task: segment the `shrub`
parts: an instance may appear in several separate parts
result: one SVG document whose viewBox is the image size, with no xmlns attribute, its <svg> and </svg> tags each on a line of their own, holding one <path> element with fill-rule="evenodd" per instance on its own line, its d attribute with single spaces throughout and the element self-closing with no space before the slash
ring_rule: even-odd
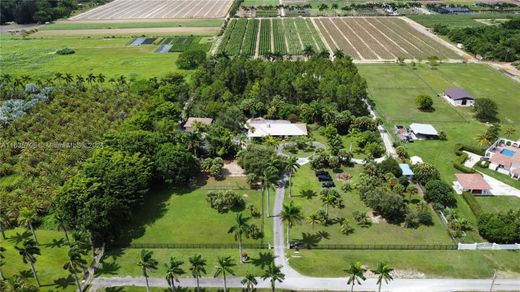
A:
<svg viewBox="0 0 520 292">
<path fill-rule="evenodd" d="M 439 180 L 432 180 L 427 183 L 425 187 L 425 192 L 424 199 L 428 202 L 433 203 L 437 203 L 445 207 L 455 206 L 456 202 L 455 195 L 451 186 L 444 182 Z"/>
<path fill-rule="evenodd" d="M 176 63 L 180 69 L 184 69 L 188 70 L 197 68 L 200 65 L 206 60 L 206 54 L 204 51 L 200 50 L 189 50 L 180 54 L 176 62 Z"/>
<path fill-rule="evenodd" d="M 235 212 L 244 210 L 246 204 L 244 199 L 235 192 L 228 191 L 226 192 L 209 192 L 206 199 L 210 204 L 212 208 L 217 210 L 220 213 L 227 213 L 231 211 Z"/>
<path fill-rule="evenodd" d="M 74 52 L 76 51 L 72 49 L 67 47 L 68 48 L 64 48 L 56 51 L 56 54 L 59 55 L 68 55 L 76 53 Z"/>
<path fill-rule="evenodd" d="M 422 111 L 432 111 L 433 109 L 433 101 L 432 97 L 426 94 L 421 94 L 416 97 L 416 104 L 418 109 Z"/>
<path fill-rule="evenodd" d="M 354 232 L 355 229 L 352 227 L 348 221 L 344 221 L 340 226 L 340 230 L 342 234 L 347 235 L 348 235 Z"/>
<path fill-rule="evenodd" d="M 473 109 L 475 113 L 475 118 L 480 121 L 483 122 L 494 122 L 498 121 L 497 114 L 498 116 L 498 107 L 496 103 L 492 100 L 488 98 L 477 98 L 474 105 Z"/>
<path fill-rule="evenodd" d="M 422 164 L 417 164 L 412 166 L 412 169 L 414 173 L 415 179 L 420 183 L 424 185 L 430 181 L 433 180 L 439 180 L 440 178 L 440 174 L 438 170 L 432 165 L 427 163 L 420 163 Z"/>
<path fill-rule="evenodd" d="M 355 211 L 354 210 L 353 215 L 354 219 L 359 226 L 362 227 L 367 227 L 371 226 L 372 222 L 370 220 L 368 216 L 365 212 Z"/>
<path fill-rule="evenodd" d="M 478 222 L 478 228 L 481 236 L 491 242 L 502 244 L 511 244 L 520 242 L 520 209 L 516 210 L 510 210 L 506 212 L 496 213 L 485 213 L 480 216 Z"/>
<path fill-rule="evenodd" d="M 482 209 L 480 205 L 476 199 L 472 194 L 466 192 L 462 195 L 464 199 L 469 206 L 473 213 L 478 219 L 482 213 Z"/>
</svg>

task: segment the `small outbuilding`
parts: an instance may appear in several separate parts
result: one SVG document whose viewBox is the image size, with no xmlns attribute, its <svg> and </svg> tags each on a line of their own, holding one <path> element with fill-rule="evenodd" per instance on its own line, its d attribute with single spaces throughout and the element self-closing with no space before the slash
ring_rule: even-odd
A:
<svg viewBox="0 0 520 292">
<path fill-rule="evenodd" d="M 477 195 L 484 195 L 491 194 L 491 187 L 485 180 L 481 174 L 474 173 L 470 174 L 466 173 L 458 173 L 456 175 L 457 179 L 454 183 L 455 188 L 458 193 L 467 192 Z"/>
<path fill-rule="evenodd" d="M 192 131 L 195 125 L 198 124 L 206 125 L 208 126 L 212 124 L 213 119 L 209 118 L 203 118 L 193 117 L 189 117 L 184 125 L 184 129 L 187 131 Z"/>
<path fill-rule="evenodd" d="M 414 174 L 409 165 L 407 164 L 399 164 L 399 166 L 402 172 L 402 175 L 408 178 L 408 179 L 412 179 L 414 175 Z"/>
<path fill-rule="evenodd" d="M 460 88 L 454 87 L 453 88 L 449 88 L 445 90 L 444 91 L 444 98 L 451 104 L 455 106 L 473 106 L 475 102 L 475 98 L 470 94 L 466 91 Z"/>
<path fill-rule="evenodd" d="M 411 123 L 410 128 L 411 132 L 415 135 L 415 139 L 421 140 L 426 139 L 433 139 L 437 138 L 439 134 L 438 133 L 436 129 L 430 124 Z"/>
<path fill-rule="evenodd" d="M 411 164 L 414 165 L 423 163 L 423 161 L 421 157 L 417 156 L 412 156 L 411 158 L 410 156 Z"/>
</svg>

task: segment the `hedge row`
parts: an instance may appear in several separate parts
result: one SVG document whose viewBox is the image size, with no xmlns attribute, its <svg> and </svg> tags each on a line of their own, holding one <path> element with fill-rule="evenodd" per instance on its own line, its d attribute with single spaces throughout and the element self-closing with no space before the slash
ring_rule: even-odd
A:
<svg viewBox="0 0 520 292">
<path fill-rule="evenodd" d="M 481 207 L 474 195 L 470 194 L 471 193 L 464 192 L 463 195 L 462 195 L 464 199 L 469 206 L 476 218 L 478 219 L 483 212 Z"/>
</svg>

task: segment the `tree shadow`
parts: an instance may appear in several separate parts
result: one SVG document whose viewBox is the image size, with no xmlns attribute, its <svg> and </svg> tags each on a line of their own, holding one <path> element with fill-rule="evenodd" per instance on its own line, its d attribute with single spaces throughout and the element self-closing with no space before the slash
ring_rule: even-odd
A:
<svg viewBox="0 0 520 292">
<path fill-rule="evenodd" d="M 299 196 L 302 197 L 303 197 L 309 200 L 313 199 L 316 195 L 317 197 L 317 192 L 316 192 L 312 190 L 308 189 L 309 190 L 303 190 L 301 191 Z"/>
<path fill-rule="evenodd" d="M 64 277 L 56 279 L 53 281 L 55 286 L 58 288 L 60 288 L 63 290 L 67 288 L 67 287 L 71 285 L 75 285 L 75 281 L 72 275 L 67 276 L 69 277 Z"/>
<path fill-rule="evenodd" d="M 23 270 L 19 272 L 20 277 L 25 278 L 29 278 L 33 277 L 32 271 L 29 269 L 27 270 Z"/>
<path fill-rule="evenodd" d="M 61 239 L 54 239 L 50 242 L 52 243 L 42 244 L 42 246 L 44 246 L 52 248 L 59 248 L 63 247 L 66 243 L 64 238 L 59 238 Z"/>
<path fill-rule="evenodd" d="M 7 240 L 16 244 L 18 244 L 25 240 L 29 239 L 32 235 L 28 230 L 26 230 L 22 233 L 17 232 L 14 236 L 12 236 Z"/>
<path fill-rule="evenodd" d="M 268 252 L 260 252 L 258 258 L 252 258 L 251 261 L 254 266 L 259 267 L 263 269 L 273 263 L 275 259 L 275 257 L 272 253 Z"/>
<path fill-rule="evenodd" d="M 96 270 L 96 274 L 99 275 L 99 274 L 112 275 L 116 275 L 118 270 L 122 267 L 117 263 L 113 262 L 103 262 L 99 268 L 99 269 Z"/>
<path fill-rule="evenodd" d="M 320 234 L 320 232 L 314 233 L 314 234 L 302 232 L 302 238 L 296 240 L 298 244 L 297 245 L 297 246 L 302 248 L 311 249 L 317 246 L 322 239 L 323 238 Z"/>
</svg>

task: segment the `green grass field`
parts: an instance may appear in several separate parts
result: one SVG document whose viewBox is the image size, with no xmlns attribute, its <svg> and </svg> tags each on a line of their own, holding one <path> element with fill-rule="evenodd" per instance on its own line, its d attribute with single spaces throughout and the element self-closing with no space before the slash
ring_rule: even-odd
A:
<svg viewBox="0 0 520 292">
<path fill-rule="evenodd" d="M 67 262 L 67 248 L 63 233 L 53 230 L 49 230 L 37 229 L 36 232 L 38 240 L 40 244 L 41 254 L 37 259 L 35 266 L 41 282 L 43 291 L 75 291 L 76 286 L 70 273 L 63 269 L 63 265 Z M 30 233 L 22 228 L 6 230 L 7 240 L 0 239 L 0 246 L 6 248 L 5 257 L 6 266 L 1 267 L 7 279 L 15 275 L 24 275 L 30 284 L 37 285 L 32 275 L 30 264 L 24 264 L 22 258 L 14 248 L 17 244 L 19 245 L 23 239 L 32 238 Z"/>
<path fill-rule="evenodd" d="M 511 209 L 516 209 L 520 208 L 520 198 L 512 196 L 474 196 L 481 207 L 483 212 L 487 213 L 491 213 L 502 212 L 507 211 Z"/>
<path fill-rule="evenodd" d="M 300 272 L 309 275 L 324 277 L 332 277 L 345 276 L 343 270 L 347 268 L 350 263 L 359 261 L 371 268 L 375 267 L 378 262 L 386 262 L 395 269 L 402 271 L 410 277 L 424 275 L 428 277 L 473 278 L 491 278 L 497 268 L 499 278 L 520 278 L 520 253 L 513 251 L 370 251 L 348 250 L 342 251 L 300 250 L 299 254 L 289 254 L 291 266 Z"/>
<path fill-rule="evenodd" d="M 179 71 L 176 66 L 177 53 L 168 53 L 162 54 L 154 53 L 156 46 L 145 46 L 129 47 L 128 45 L 134 38 L 129 36 L 113 38 L 70 36 L 29 37 L 24 39 L 7 36 L 0 36 L 0 62 L 2 66 L 2 71 L 12 74 L 28 74 L 35 77 L 51 77 L 56 72 L 77 74 L 102 73 L 109 77 L 116 77 L 120 75 L 124 75 L 130 78 L 146 78 L 155 76 L 159 77 L 168 73 Z M 66 47 L 73 48 L 76 52 L 71 55 L 55 55 L 56 50 Z M 206 37 L 198 38 L 198 42 L 207 42 Z"/>
<path fill-rule="evenodd" d="M 130 22 L 126 23 L 122 22 L 104 23 L 95 22 L 89 23 L 62 22 L 58 22 L 46 25 L 39 26 L 39 30 L 70 30 L 93 29 L 116 29 L 139 28 L 149 28 L 172 27 L 217 27 L 223 24 L 223 20 L 190 20 L 192 21 L 158 22 Z"/>
<path fill-rule="evenodd" d="M 279 4 L 279 1 L 277 0 L 244 0 L 241 5 L 244 6 L 267 6 L 272 5 L 270 6 L 275 6 Z"/>
<path fill-rule="evenodd" d="M 234 223 L 235 213 L 231 212 L 224 214 L 219 214 L 216 210 L 212 209 L 206 200 L 207 192 L 224 187 L 233 188 L 236 193 L 243 196 L 247 203 L 253 204 L 259 213 L 261 209 L 261 191 L 250 190 L 245 188 L 245 179 L 232 178 L 224 181 L 209 181 L 205 187 L 193 190 L 187 189 L 167 189 L 151 192 L 148 196 L 145 203 L 136 214 L 129 226 L 131 226 L 122 237 L 122 242 L 140 243 L 207 244 L 234 244 L 235 242 L 233 234 L 228 234 L 228 230 Z M 265 242 L 270 242 L 272 238 L 272 219 L 265 219 Z M 254 218 L 249 221 L 260 228 L 261 224 L 260 218 Z M 244 239 L 244 243 L 260 243 L 260 240 Z M 244 210 L 244 215 L 251 217 L 249 210 Z"/>
<path fill-rule="evenodd" d="M 427 27 L 432 28 L 434 25 L 439 24 L 446 25 L 450 27 L 458 27 L 481 26 L 486 24 L 475 20 L 478 19 L 501 19 L 512 18 L 515 14 L 505 13 L 479 13 L 477 14 L 468 14 L 464 15 L 458 14 L 447 14 L 417 15 L 409 15 L 408 17 L 413 20 Z"/>
<path fill-rule="evenodd" d="M 447 232 L 440 222 L 439 218 L 432 212 L 432 217 L 435 225 L 429 227 L 423 226 L 416 229 L 410 229 L 393 224 L 389 224 L 384 221 L 374 224 L 367 228 L 362 228 L 356 225 L 352 213 L 355 211 L 366 212 L 370 211 L 361 200 L 357 192 L 350 192 L 346 194 L 341 191 L 345 205 L 345 209 L 338 209 L 329 207 L 329 213 L 331 217 L 343 217 L 347 219 L 355 229 L 354 233 L 347 235 L 343 235 L 338 224 L 327 226 L 315 225 L 314 227 L 304 221 L 301 225 L 295 226 L 292 231 L 293 238 L 301 238 L 301 232 L 313 234 L 324 231 L 331 236 L 327 239 L 322 239 L 320 244 L 435 244 L 453 244 Z M 309 165 L 305 165 L 298 170 L 293 179 L 293 187 L 292 191 L 295 204 L 302 207 L 305 218 L 316 212 L 323 205 L 319 196 L 321 188 L 321 184 L 315 176 L 313 171 Z M 348 173 L 353 176 L 351 183 L 355 181 L 362 169 L 360 165 L 352 168 L 344 168 L 343 171 Z M 344 182 L 338 181 L 333 171 L 329 171 L 336 185 L 336 189 L 340 190 Z M 310 199 L 301 195 L 303 191 L 308 191 L 308 190 L 316 192 L 316 196 Z M 286 202 L 291 199 L 286 195 Z"/>
</svg>

